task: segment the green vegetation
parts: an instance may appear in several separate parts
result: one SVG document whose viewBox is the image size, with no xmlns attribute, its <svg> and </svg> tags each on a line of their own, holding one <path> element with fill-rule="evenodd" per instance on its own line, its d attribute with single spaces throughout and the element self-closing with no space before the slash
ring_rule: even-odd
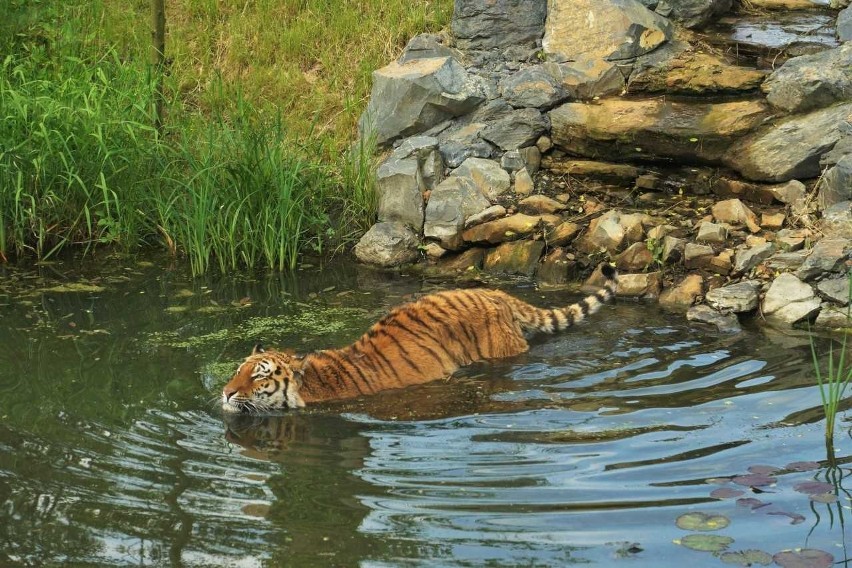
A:
<svg viewBox="0 0 852 568">
<path fill-rule="evenodd" d="M 252 2 L 193 0 L 167 4 L 169 74 L 166 80 L 167 109 L 163 133 L 154 128 L 153 103 L 156 82 L 149 62 L 150 4 L 147 0 L 0 0 L 0 53 L 7 54 L 0 69 L 0 260 L 16 257 L 48 258 L 65 247 L 109 245 L 130 249 L 157 244 L 189 259 L 194 273 L 245 266 L 292 267 L 301 251 L 323 252 L 347 242 L 365 230 L 375 218 L 374 147 L 368 140 L 351 149 L 356 122 L 366 102 L 372 70 L 390 61 L 413 34 L 442 27 L 451 14 L 452 0 L 425 0 L 412 3 L 399 0 L 271 0 Z"/>
<path fill-rule="evenodd" d="M 847 388 L 852 378 L 852 363 L 849 359 L 848 343 L 849 331 L 845 330 L 839 352 L 835 360 L 834 344 L 830 344 L 827 365 L 824 373 L 816 350 L 813 335 L 810 342 L 814 369 L 820 391 L 821 400 L 826 418 L 825 435 L 828 441 L 833 439 L 836 417 Z M 847 311 L 847 318 L 852 310 L 852 273 L 848 273 L 847 277 L 849 285 L 848 294 L 850 305 Z"/>
</svg>

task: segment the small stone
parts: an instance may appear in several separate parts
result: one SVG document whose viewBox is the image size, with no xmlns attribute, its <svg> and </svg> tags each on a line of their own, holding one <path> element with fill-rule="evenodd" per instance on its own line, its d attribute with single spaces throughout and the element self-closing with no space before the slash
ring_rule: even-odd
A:
<svg viewBox="0 0 852 568">
<path fill-rule="evenodd" d="M 821 305 L 820 311 L 814 323 L 814 327 L 820 329 L 832 329 L 836 330 L 852 328 L 852 318 L 849 317 L 849 312 L 847 308 L 840 307 L 826 302 Z"/>
<path fill-rule="evenodd" d="M 770 191 L 774 194 L 775 199 L 785 204 L 791 205 L 800 199 L 804 198 L 806 191 L 806 186 L 801 182 L 797 180 L 791 180 L 784 184 L 770 187 Z"/>
<path fill-rule="evenodd" d="M 786 217 L 785 213 L 780 212 L 778 213 L 763 213 L 761 216 L 761 220 L 760 224 L 762 228 L 770 230 L 777 230 L 782 228 Z"/>
<path fill-rule="evenodd" d="M 382 222 L 374 225 L 364 234 L 354 248 L 354 253 L 360 262 L 388 267 L 396 266 L 417 260 L 420 255 L 418 250 L 419 238 L 408 226 L 400 222 Z"/>
<path fill-rule="evenodd" d="M 519 149 L 518 151 L 524 163 L 527 170 L 531 175 L 535 175 L 539 170 L 541 162 L 541 153 L 536 146 L 530 146 Z"/>
<path fill-rule="evenodd" d="M 657 190 L 660 188 L 661 182 L 660 178 L 656 174 L 646 173 L 648 174 L 643 174 L 637 177 L 635 181 L 635 188 L 641 189 L 652 190 Z"/>
<path fill-rule="evenodd" d="M 625 234 L 624 228 L 621 224 L 621 214 L 616 210 L 610 210 L 603 215 L 595 219 L 591 222 L 587 231 L 577 242 L 577 246 L 582 252 L 591 253 L 597 252 L 601 250 L 606 250 L 610 252 L 615 252 L 621 245 L 624 240 Z"/>
<path fill-rule="evenodd" d="M 661 241 L 668 235 L 673 232 L 677 230 L 673 225 L 657 225 L 648 230 L 647 237 L 650 239 Z"/>
<path fill-rule="evenodd" d="M 478 213 L 473 215 L 466 219 L 464 227 L 465 229 L 500 218 L 504 217 L 507 212 L 504 206 L 498 205 L 493 205 Z"/>
<path fill-rule="evenodd" d="M 661 280 L 659 271 L 650 273 L 634 274 L 620 274 L 618 277 L 618 284 L 617 295 L 623 297 L 658 298 L 661 290 Z"/>
<path fill-rule="evenodd" d="M 792 325 L 804 319 L 808 318 L 819 310 L 821 302 L 815 295 L 813 289 L 794 275 L 786 272 L 777 277 L 770 286 L 764 298 L 762 309 L 764 315 L 767 319 L 777 323 Z"/>
<path fill-rule="evenodd" d="M 827 279 L 822 281 L 817 284 L 817 290 L 823 297 L 842 306 L 848 305 L 850 301 L 850 285 L 848 276 L 837 278 Z"/>
<path fill-rule="evenodd" d="M 502 156 L 500 165 L 506 172 L 515 172 L 525 168 L 526 164 L 518 149 L 514 149 L 506 152 Z"/>
<path fill-rule="evenodd" d="M 709 222 L 705 222 L 700 225 L 696 239 L 701 242 L 718 243 L 723 243 L 726 241 L 728 232 L 725 226 Z"/>
<path fill-rule="evenodd" d="M 752 311 L 757 308 L 758 304 L 760 288 L 760 283 L 756 281 L 746 281 L 710 290 L 706 295 L 706 302 L 712 307 L 718 310 L 739 313 Z"/>
<path fill-rule="evenodd" d="M 737 316 L 733 313 L 723 314 L 706 305 L 702 305 L 694 306 L 687 311 L 687 320 L 714 325 L 720 332 L 727 333 L 737 333 L 742 330 L 738 322 Z"/>
<path fill-rule="evenodd" d="M 551 214 L 560 212 L 565 210 L 566 206 L 558 201 L 544 195 L 531 195 L 518 203 L 518 208 L 521 212 L 533 215 L 544 214 Z"/>
<path fill-rule="evenodd" d="M 746 273 L 769 258 L 775 251 L 775 245 L 771 243 L 763 243 L 765 244 L 755 246 L 740 250 L 736 254 L 735 260 L 733 268 L 736 273 Z"/>
<path fill-rule="evenodd" d="M 473 181 L 474 184 L 491 202 L 504 193 L 509 189 L 511 183 L 509 174 L 494 161 L 487 159 L 471 157 L 466 159 L 462 164 L 451 173 L 452 176 L 467 178 Z"/>
<path fill-rule="evenodd" d="M 577 274 L 577 264 L 572 255 L 568 254 L 562 247 L 557 247 L 550 251 L 544 259 L 538 269 L 537 276 L 538 281 L 541 285 L 550 286 L 560 286 L 566 284 L 576 278 Z"/>
<path fill-rule="evenodd" d="M 542 241 L 532 241 L 526 240 L 508 243 L 504 243 L 487 253 L 484 263 L 484 269 L 490 272 L 512 274 L 519 274 L 529 276 L 534 274 L 545 245 Z"/>
<path fill-rule="evenodd" d="M 800 250 L 795 252 L 790 252 L 778 253 L 769 258 L 766 262 L 767 268 L 780 272 L 796 270 L 804 263 L 806 255 L 806 251 Z"/>
<path fill-rule="evenodd" d="M 532 178 L 526 169 L 527 168 L 522 168 L 515 173 L 515 179 L 514 190 L 517 195 L 523 196 L 530 195 L 534 189 L 534 183 Z"/>
<path fill-rule="evenodd" d="M 686 241 L 683 239 L 668 235 L 663 238 L 663 243 L 662 260 L 664 264 L 673 264 L 681 261 L 684 257 Z"/>
<path fill-rule="evenodd" d="M 484 248 L 472 248 L 456 255 L 442 257 L 438 265 L 444 273 L 450 273 L 465 272 L 469 270 L 478 269 L 482 268 L 486 252 Z"/>
<path fill-rule="evenodd" d="M 448 251 L 436 243 L 434 242 L 428 242 L 423 248 L 426 257 L 435 260 L 441 258 L 446 255 Z"/>
<path fill-rule="evenodd" d="M 693 243 L 686 243 L 684 250 L 684 264 L 686 268 L 691 269 L 708 267 L 710 262 L 714 255 L 712 247 L 705 245 L 701 245 Z"/>
<path fill-rule="evenodd" d="M 616 258 L 616 266 L 620 271 L 631 272 L 641 271 L 647 269 L 653 262 L 653 256 L 644 242 L 638 242 L 631 245 Z"/>
<path fill-rule="evenodd" d="M 671 309 L 685 309 L 695 304 L 704 292 L 704 285 L 702 276 L 699 274 L 689 274 L 677 285 L 662 292 L 659 301 L 661 306 Z"/>
<path fill-rule="evenodd" d="M 805 239 L 800 237 L 785 237 L 776 237 L 776 243 L 780 250 L 790 252 L 798 251 L 804 248 Z M 804 257 L 802 257 L 802 262 L 804 261 Z M 797 265 L 801 267 L 801 264 Z"/>
<path fill-rule="evenodd" d="M 572 222 L 565 221 L 559 224 L 547 233 L 546 242 L 547 240 L 548 245 L 560 247 L 569 244 L 581 230 L 581 226 Z"/>
<path fill-rule="evenodd" d="M 731 200 L 720 201 L 713 205 L 712 210 L 713 216 L 718 222 L 739 225 L 745 225 L 751 232 L 755 233 L 760 231 L 760 227 L 757 222 L 757 217 L 753 212 L 738 199 L 729 199 Z"/>
<path fill-rule="evenodd" d="M 721 275 L 726 275 L 730 273 L 732 268 L 732 263 L 733 251 L 729 249 L 726 249 L 711 259 L 708 266 L 709 269 Z"/>
<path fill-rule="evenodd" d="M 845 239 L 833 239 L 825 238 L 818 242 L 812 249 L 802 265 L 796 272 L 797 277 L 807 281 L 827 272 L 840 271 L 852 251 L 852 241 Z"/>
<path fill-rule="evenodd" d="M 553 144 L 551 139 L 547 136 L 541 136 L 536 142 L 536 146 L 542 154 L 546 153 L 553 148 Z"/>
<path fill-rule="evenodd" d="M 541 216 L 531 216 L 519 213 L 510 216 L 494 220 L 466 229 L 462 234 L 463 241 L 470 243 L 486 243 L 496 244 L 517 239 L 535 232 L 543 220 Z"/>
</svg>

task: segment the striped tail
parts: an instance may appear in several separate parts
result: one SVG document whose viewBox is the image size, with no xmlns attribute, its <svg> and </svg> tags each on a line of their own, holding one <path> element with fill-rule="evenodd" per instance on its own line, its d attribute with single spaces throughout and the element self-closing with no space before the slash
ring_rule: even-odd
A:
<svg viewBox="0 0 852 568">
<path fill-rule="evenodd" d="M 535 331 L 547 333 L 552 333 L 566 329 L 582 321 L 589 315 L 598 311 L 603 304 L 614 297 L 617 287 L 617 270 L 612 266 L 605 263 L 601 265 L 601 272 L 606 280 L 602 288 L 578 302 L 562 308 L 546 309 L 541 309 L 530 306 L 531 310 L 516 314 L 523 328 L 529 331 Z"/>
</svg>

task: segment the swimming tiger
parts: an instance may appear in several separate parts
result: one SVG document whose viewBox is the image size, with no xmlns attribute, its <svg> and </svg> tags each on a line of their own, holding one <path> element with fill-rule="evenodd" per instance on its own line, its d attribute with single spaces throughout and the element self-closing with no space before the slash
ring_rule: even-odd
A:
<svg viewBox="0 0 852 568">
<path fill-rule="evenodd" d="M 347 347 L 323 350 L 301 356 L 287 351 L 265 350 L 258 345 L 239 367 L 222 391 L 222 409 L 227 412 L 263 412 L 304 407 L 308 403 L 351 398 L 446 378 L 459 368 L 474 362 L 517 355 L 528 350 L 525 332 L 553 333 L 570 327 L 596 311 L 615 294 L 617 272 L 611 265 L 603 264 L 600 269 L 606 283 L 598 291 L 578 302 L 562 308 L 540 309 L 499 290 L 479 289 L 463 289 L 433 293 L 396 308 L 375 324 L 359 339 Z"/>
</svg>

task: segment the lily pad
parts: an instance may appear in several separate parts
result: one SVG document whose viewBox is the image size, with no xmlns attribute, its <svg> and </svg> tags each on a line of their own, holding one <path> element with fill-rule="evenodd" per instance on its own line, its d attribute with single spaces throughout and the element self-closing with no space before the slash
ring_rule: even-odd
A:
<svg viewBox="0 0 852 568">
<path fill-rule="evenodd" d="M 776 563 L 784 568 L 829 568 L 834 563 L 834 557 L 830 554 L 824 551 L 816 549 L 798 549 L 779 552 L 772 557 Z"/>
<path fill-rule="evenodd" d="M 736 501 L 737 505 L 742 506 L 748 507 L 754 510 L 755 509 L 768 505 L 768 504 L 756 498 L 741 498 Z"/>
<path fill-rule="evenodd" d="M 775 511 L 767 513 L 770 515 L 783 516 L 789 517 L 791 520 L 790 524 L 795 525 L 799 524 L 805 521 L 805 517 L 799 514 L 780 511 Z"/>
<path fill-rule="evenodd" d="M 720 559 L 727 564 L 734 564 L 747 567 L 758 565 L 766 566 L 772 563 L 773 558 L 770 554 L 760 550 L 755 549 L 743 550 L 745 551 L 727 552 L 721 554 Z"/>
<path fill-rule="evenodd" d="M 772 485 L 777 482 L 776 478 L 765 474 L 751 474 L 747 475 L 739 476 L 733 478 L 732 480 L 735 484 L 752 487 L 762 487 Z"/>
<path fill-rule="evenodd" d="M 809 481 L 796 484 L 793 489 L 798 492 L 810 495 L 826 493 L 830 493 L 834 491 L 834 486 L 829 483 L 816 481 Z"/>
<path fill-rule="evenodd" d="M 715 553 L 725 551 L 734 542 L 733 538 L 727 536 L 707 534 L 690 534 L 680 539 L 676 539 L 674 542 L 692 550 L 711 552 Z"/>
<path fill-rule="evenodd" d="M 815 470 L 820 468 L 820 464 L 816 462 L 808 461 L 802 461 L 798 462 L 793 462 L 785 466 L 785 469 L 792 471 L 797 471 L 802 472 Z"/>
<path fill-rule="evenodd" d="M 768 465 L 753 465 L 748 468 L 748 471 L 753 474 L 758 474 L 769 475 L 779 472 L 780 468 L 774 466 Z"/>
<path fill-rule="evenodd" d="M 720 488 L 711 492 L 710 495 L 711 497 L 719 499 L 724 499 L 738 497 L 744 494 L 744 491 L 738 489 L 728 488 Z"/>
<path fill-rule="evenodd" d="M 832 493 L 819 493 L 809 495 L 810 500 L 821 503 L 833 503 L 838 500 L 836 495 Z"/>
<path fill-rule="evenodd" d="M 681 515 L 676 520 L 676 525 L 683 530 L 704 531 L 713 531 L 726 528 L 730 523 L 729 519 L 722 515 L 708 514 L 701 512 L 694 512 Z"/>
</svg>

